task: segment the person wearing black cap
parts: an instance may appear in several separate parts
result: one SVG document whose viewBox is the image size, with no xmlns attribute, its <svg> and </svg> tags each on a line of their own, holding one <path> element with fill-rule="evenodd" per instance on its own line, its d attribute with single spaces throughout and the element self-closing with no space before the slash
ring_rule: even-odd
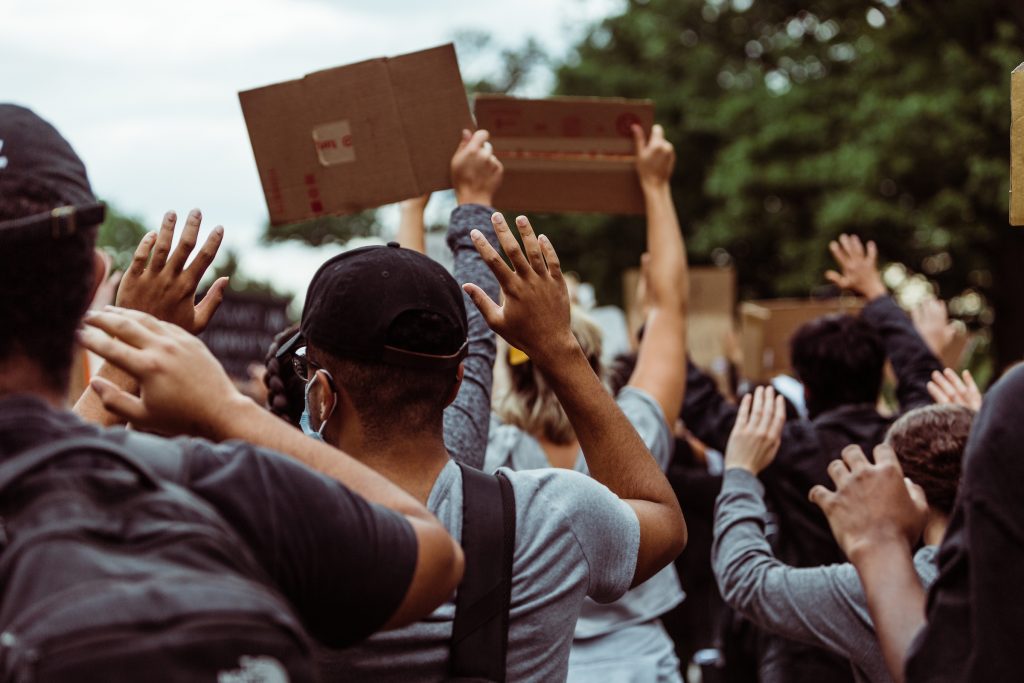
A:
<svg viewBox="0 0 1024 683">
<path fill-rule="evenodd" d="M 242 594 L 263 596 L 261 604 L 283 623 L 292 624 L 290 644 L 274 649 L 244 637 L 242 627 L 218 630 L 188 644 L 161 649 L 151 677 L 165 681 L 247 675 L 255 667 L 286 673 L 293 681 L 313 679 L 307 633 L 323 644 L 340 647 L 360 640 L 379 628 L 400 626 L 428 613 L 449 595 L 462 575 L 462 551 L 425 507 L 372 470 L 340 452 L 303 436 L 238 393 L 214 358 L 198 340 L 179 327 L 140 312 L 115 309 L 86 315 L 88 326 L 77 334 L 80 342 L 135 378 L 149 407 L 162 400 L 161 414 L 132 410 L 140 400 L 101 378 L 92 381 L 102 405 L 143 428 L 166 434 L 199 433 L 214 441 L 245 438 L 250 442 L 218 445 L 200 439 L 166 440 L 150 435 L 89 425 L 64 409 L 75 334 L 98 281 L 93 248 L 103 209 L 91 191 L 83 164 L 55 129 L 26 108 L 0 104 L 0 289 L 0 481 L 12 482 L 12 472 L 57 448 L 69 448 L 69 457 L 28 478 L 32 488 L 14 486 L 4 495 L 5 541 L 17 542 L 24 501 L 38 501 L 41 482 L 61 475 L 65 492 L 78 491 L 98 453 L 131 465 L 144 489 L 175 490 L 178 506 L 163 505 L 160 526 L 189 523 L 194 517 L 176 517 L 175 510 L 190 510 L 220 529 L 217 554 L 207 556 L 208 571 L 193 571 L 174 581 L 166 569 L 185 570 L 172 552 L 154 565 L 140 565 L 140 553 L 154 553 L 153 545 L 125 546 L 115 540 L 132 527 L 126 521 L 87 554 L 65 541 L 60 566 L 51 562 L 11 573 L 27 555 L 5 559 L 2 624 L 3 677 L 24 675 L 19 666 L 33 666 L 37 680 L 122 680 L 138 676 L 141 644 L 177 632 L 184 616 L 174 608 L 203 593 L 204 601 L 192 601 L 188 619 Z M 49 644 L 78 636 L 34 642 L 27 634 L 68 624 L 56 619 L 21 620 L 15 607 L 32 596 L 12 588 L 17 577 L 21 588 L 68 582 L 95 605 L 104 595 L 120 594 L 115 608 L 78 610 L 94 626 L 120 620 L 120 631 L 93 645 L 77 661 L 48 651 Z M 166 393 L 166 364 L 123 349 L 144 339 L 166 349 L 183 342 L 191 350 L 185 380 Z M 176 550 L 183 559 L 191 542 L 173 535 Z M 48 678 L 40 672 L 58 664 L 66 667 L 61 676 Z M 315 472 L 295 460 L 316 463 L 334 478 Z M 101 514 L 119 520 L 125 507 L 111 507 Z M 72 610 L 77 603 L 63 593 L 59 605 Z M 130 627 L 144 613 L 145 632 Z M 55 521 L 76 524 L 76 513 Z M 88 535 L 73 538 L 89 544 Z"/>
</svg>

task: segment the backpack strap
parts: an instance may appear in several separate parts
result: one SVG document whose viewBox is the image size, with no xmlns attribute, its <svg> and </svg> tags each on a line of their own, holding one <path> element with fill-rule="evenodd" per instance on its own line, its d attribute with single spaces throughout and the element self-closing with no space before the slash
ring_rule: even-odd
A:
<svg viewBox="0 0 1024 683">
<path fill-rule="evenodd" d="M 514 491 L 510 482 L 504 474 L 489 475 L 459 462 L 463 479 L 463 508 L 462 543 L 465 559 L 464 577 L 457 590 L 456 606 L 450 650 L 450 674 L 453 679 L 469 679 L 493 681 L 500 683 L 505 681 L 512 579 L 512 571 L 516 526 Z"/>
<path fill-rule="evenodd" d="M 86 452 L 106 456 L 133 471 L 147 488 L 156 489 L 160 486 L 158 477 L 145 465 L 121 447 L 104 438 L 84 436 L 54 440 L 23 452 L 9 459 L 0 466 L 0 497 L 4 494 L 8 488 L 30 473 L 64 456 Z"/>
</svg>

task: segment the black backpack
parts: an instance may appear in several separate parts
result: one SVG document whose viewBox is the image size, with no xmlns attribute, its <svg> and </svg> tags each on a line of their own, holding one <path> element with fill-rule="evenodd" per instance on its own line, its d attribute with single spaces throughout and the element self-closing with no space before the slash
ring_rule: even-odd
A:
<svg viewBox="0 0 1024 683">
<path fill-rule="evenodd" d="M 503 683 L 506 679 L 506 671 L 513 560 L 516 531 L 515 502 L 511 483 L 503 474 L 489 475 L 459 462 L 463 479 L 463 519 L 461 544 L 464 550 L 465 564 L 464 577 L 457 590 L 455 614 L 449 660 L 449 681 Z"/>
<path fill-rule="evenodd" d="M 0 681 L 215 681 L 219 683 L 313 681 L 310 646 L 303 629 L 242 541 L 215 509 L 186 489 L 160 477 L 121 446 L 107 438 L 85 437 L 57 440 L 14 456 L 0 466 Z M 128 441 L 133 449 L 149 440 Z"/>
</svg>

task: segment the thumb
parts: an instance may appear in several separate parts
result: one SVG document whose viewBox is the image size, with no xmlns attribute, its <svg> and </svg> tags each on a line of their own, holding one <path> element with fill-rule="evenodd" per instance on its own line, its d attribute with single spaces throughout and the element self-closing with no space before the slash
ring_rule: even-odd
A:
<svg viewBox="0 0 1024 683">
<path fill-rule="evenodd" d="M 119 388 L 108 380 L 95 376 L 90 382 L 90 386 L 96 393 L 106 410 L 132 423 L 143 423 L 148 416 L 143 403 L 141 399 Z"/>
<path fill-rule="evenodd" d="M 845 278 L 841 274 L 836 271 L 832 270 L 828 270 L 825 274 L 825 278 L 837 286 L 841 288 L 846 288 L 846 282 Z"/>
<path fill-rule="evenodd" d="M 645 134 L 641 126 L 637 124 L 632 124 L 631 127 L 632 137 L 633 135 L 637 155 L 639 155 L 644 149 L 646 145 L 646 139 Z"/>
<path fill-rule="evenodd" d="M 229 277 L 221 277 L 214 282 L 204 297 L 195 308 L 194 324 L 192 332 L 195 334 L 202 332 L 207 326 L 222 302 L 224 297 L 224 292 L 229 284 Z"/>
<path fill-rule="evenodd" d="M 474 284 L 467 283 L 462 286 L 465 292 L 480 311 L 488 325 L 494 330 L 495 324 L 500 322 L 502 310 L 481 288 Z"/>
</svg>

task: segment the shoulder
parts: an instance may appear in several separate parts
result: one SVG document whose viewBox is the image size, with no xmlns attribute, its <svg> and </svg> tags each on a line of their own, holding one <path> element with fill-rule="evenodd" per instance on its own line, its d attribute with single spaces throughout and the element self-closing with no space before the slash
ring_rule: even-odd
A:
<svg viewBox="0 0 1024 683">
<path fill-rule="evenodd" d="M 672 450 L 673 438 L 672 431 L 659 403 L 648 392 L 633 386 L 625 386 L 616 397 L 616 403 L 633 426 L 645 444 L 663 467 L 667 467 Z"/>
</svg>

